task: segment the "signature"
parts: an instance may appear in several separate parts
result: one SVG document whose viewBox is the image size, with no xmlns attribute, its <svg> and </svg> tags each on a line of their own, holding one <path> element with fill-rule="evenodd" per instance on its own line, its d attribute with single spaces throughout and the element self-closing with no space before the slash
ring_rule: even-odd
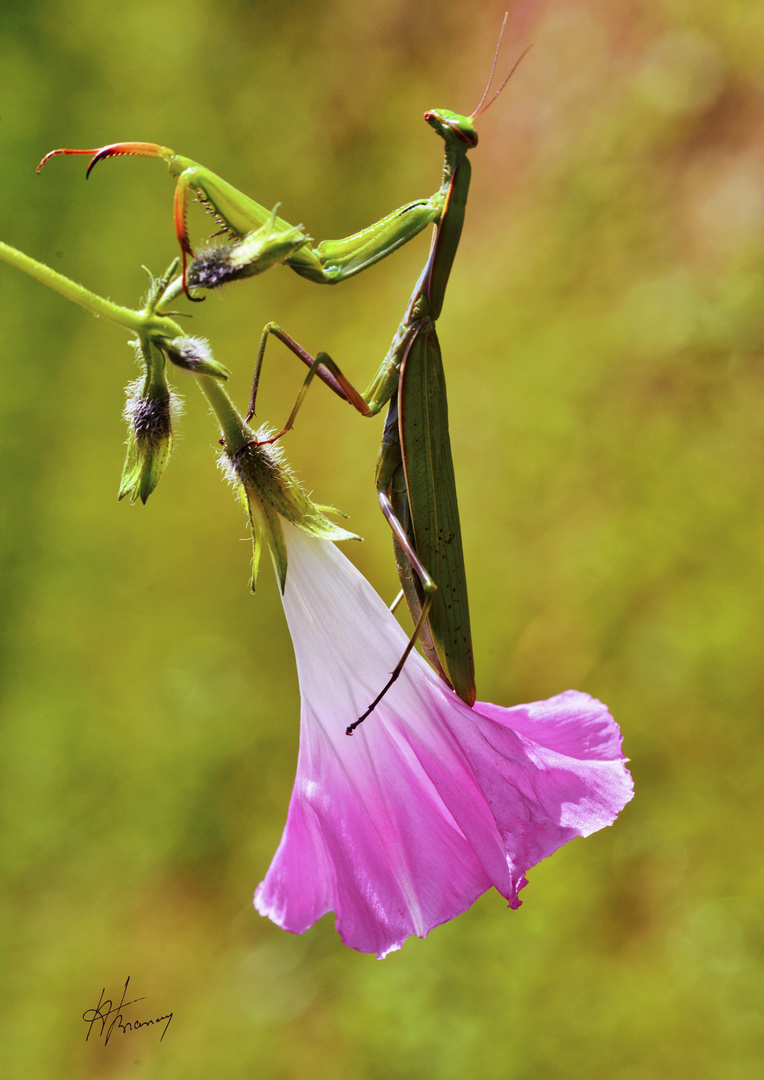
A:
<svg viewBox="0 0 764 1080">
<path fill-rule="evenodd" d="M 119 1002 L 115 1007 L 111 999 L 104 999 L 105 987 L 101 992 L 97 1006 L 92 1009 L 88 1009 L 82 1014 L 82 1018 L 88 1026 L 86 1041 L 88 1041 L 94 1025 L 100 1021 L 100 1029 L 97 1033 L 97 1037 L 105 1036 L 103 1045 L 107 1045 L 116 1026 L 124 1033 L 148 1026 L 159 1025 L 166 1021 L 160 1040 L 162 1042 L 173 1016 L 172 1012 L 155 1019 L 135 1020 L 125 1021 L 121 1012 L 137 1002 L 146 1000 L 145 996 L 133 999 L 129 1001 L 125 1000 L 130 980 L 128 976 Z M 107 1027 L 110 1016 L 113 1018 Z"/>
</svg>

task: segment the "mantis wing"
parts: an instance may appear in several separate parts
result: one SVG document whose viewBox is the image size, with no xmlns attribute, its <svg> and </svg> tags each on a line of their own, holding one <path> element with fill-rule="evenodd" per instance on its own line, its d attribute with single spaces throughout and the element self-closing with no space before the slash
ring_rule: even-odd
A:
<svg viewBox="0 0 764 1080">
<path fill-rule="evenodd" d="M 399 431 L 410 513 L 417 555 L 437 585 L 428 619 L 431 641 L 445 674 L 458 695 L 470 706 L 475 702 L 475 685 L 468 602 L 460 525 L 448 425 L 447 396 L 440 349 L 434 325 L 426 320 L 414 335 L 401 367 L 398 392 Z M 410 589 L 406 597 L 411 608 Z"/>
</svg>

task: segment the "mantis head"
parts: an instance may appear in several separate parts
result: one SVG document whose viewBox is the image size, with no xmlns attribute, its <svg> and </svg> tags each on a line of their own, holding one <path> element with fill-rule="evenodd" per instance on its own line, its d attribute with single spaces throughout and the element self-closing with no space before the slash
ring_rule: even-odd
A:
<svg viewBox="0 0 764 1080">
<path fill-rule="evenodd" d="M 446 109 L 436 109 L 425 112 L 424 119 L 448 143 L 455 143 L 462 146 L 466 150 L 474 148 L 479 139 L 471 116 L 464 116 Z"/>
<path fill-rule="evenodd" d="M 428 110 L 424 115 L 424 120 L 442 136 L 447 144 L 467 150 L 477 147 L 478 137 L 474 124 L 475 120 L 487 110 L 499 96 L 531 46 L 526 48 L 515 63 L 499 88 L 489 100 L 488 96 L 492 84 L 508 14 L 505 13 L 500 32 L 488 81 L 480 102 L 471 115 L 465 116 L 444 109 Z"/>
</svg>

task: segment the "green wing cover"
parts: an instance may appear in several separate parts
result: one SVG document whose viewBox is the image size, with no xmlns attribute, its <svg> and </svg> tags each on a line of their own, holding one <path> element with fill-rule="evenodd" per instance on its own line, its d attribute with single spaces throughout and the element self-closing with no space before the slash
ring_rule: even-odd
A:
<svg viewBox="0 0 764 1080">
<path fill-rule="evenodd" d="M 410 345 L 401 367 L 399 386 L 399 425 L 402 455 L 417 554 L 438 586 L 429 616 L 432 640 L 444 670 L 454 689 L 467 704 L 472 705 L 475 699 L 474 666 L 462 542 L 448 425 L 447 397 L 440 349 L 434 324 L 424 319 Z"/>
</svg>

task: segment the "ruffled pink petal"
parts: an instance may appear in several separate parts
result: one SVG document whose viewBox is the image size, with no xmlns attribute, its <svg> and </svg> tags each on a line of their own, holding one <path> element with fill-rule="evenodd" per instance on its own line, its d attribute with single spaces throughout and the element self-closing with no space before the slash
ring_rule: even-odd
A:
<svg viewBox="0 0 764 1080">
<path fill-rule="evenodd" d="M 507 709 L 479 702 L 471 711 L 438 678 L 420 657 L 412 653 L 400 678 L 373 713 L 350 738 L 343 732 L 374 698 L 404 649 L 406 635 L 364 578 L 332 543 L 312 538 L 284 522 L 289 564 L 284 606 L 295 648 L 303 704 L 297 774 L 282 840 L 266 876 L 254 895 L 257 910 L 287 930 L 300 934 L 328 911 L 336 912 L 338 933 L 350 947 L 384 956 L 413 934 L 423 937 L 432 928 L 460 913 L 493 884 L 515 907 L 528 869 L 568 840 L 610 824 L 633 793 L 621 752 L 619 731 L 603 704 L 573 690 L 544 702 Z"/>
</svg>

